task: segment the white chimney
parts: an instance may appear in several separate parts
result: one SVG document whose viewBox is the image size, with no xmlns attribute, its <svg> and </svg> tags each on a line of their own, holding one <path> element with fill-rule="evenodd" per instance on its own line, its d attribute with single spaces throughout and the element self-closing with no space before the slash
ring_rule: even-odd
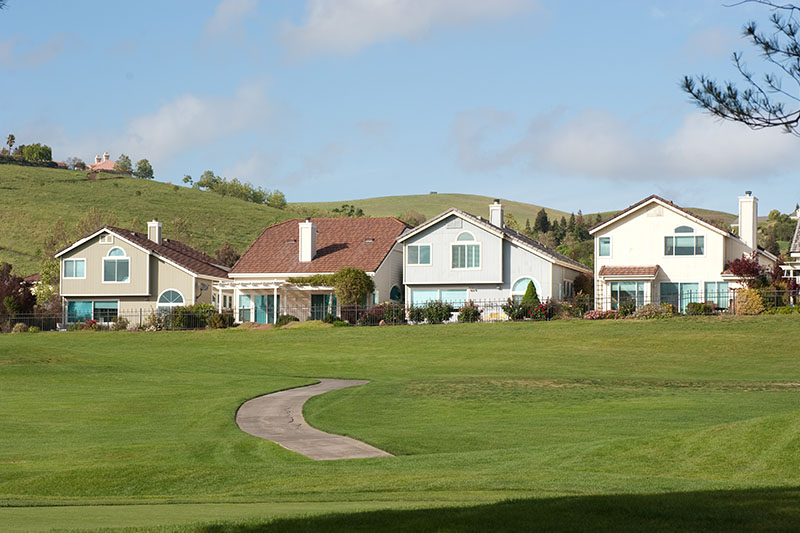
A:
<svg viewBox="0 0 800 533">
<path fill-rule="evenodd" d="M 745 191 L 745 195 L 738 198 L 739 202 L 739 237 L 753 250 L 757 249 L 757 213 L 758 199 L 752 195 L 751 191 Z"/>
<path fill-rule="evenodd" d="M 101 157 L 99 154 L 95 156 L 95 164 L 99 164 L 101 161 Z"/>
<path fill-rule="evenodd" d="M 110 155 L 109 152 L 105 151 L 103 155 L 103 161 L 108 161 L 110 159 Z"/>
<path fill-rule="evenodd" d="M 163 244 L 162 243 L 162 223 L 154 218 L 152 221 L 148 222 L 148 239 L 154 242 L 159 245 Z"/>
<path fill-rule="evenodd" d="M 503 207 L 499 199 L 495 199 L 489 207 L 489 220 L 491 224 L 501 228 L 505 227 L 504 226 L 504 212 Z"/>
<path fill-rule="evenodd" d="M 316 254 L 316 249 L 317 227 L 316 223 L 311 222 L 311 218 L 307 218 L 304 222 L 299 222 L 299 236 L 298 240 L 299 258 L 299 262 L 311 262 Z"/>
</svg>

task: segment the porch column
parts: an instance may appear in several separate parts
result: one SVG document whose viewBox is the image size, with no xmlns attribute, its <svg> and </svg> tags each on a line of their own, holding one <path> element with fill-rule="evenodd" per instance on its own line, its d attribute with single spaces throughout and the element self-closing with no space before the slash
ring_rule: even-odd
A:
<svg viewBox="0 0 800 533">
<path fill-rule="evenodd" d="M 278 312 L 278 290 L 276 285 L 273 289 L 273 324 L 277 324 Z"/>
<path fill-rule="evenodd" d="M 239 322 L 239 291 L 238 286 L 234 286 L 234 300 L 233 304 L 234 320 L 235 322 Z"/>
<path fill-rule="evenodd" d="M 223 304 L 222 302 L 223 298 L 223 294 L 221 286 L 218 285 L 218 312 L 221 313 L 223 308 Z"/>
</svg>

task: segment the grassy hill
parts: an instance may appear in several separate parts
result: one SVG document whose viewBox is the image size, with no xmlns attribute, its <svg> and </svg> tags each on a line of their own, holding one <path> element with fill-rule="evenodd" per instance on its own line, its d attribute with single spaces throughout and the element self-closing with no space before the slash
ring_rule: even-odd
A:
<svg viewBox="0 0 800 533">
<path fill-rule="evenodd" d="M 42 242 L 61 217 L 71 230 L 93 208 L 115 219 L 118 226 L 142 231 L 146 230 L 146 222 L 156 217 L 162 222 L 165 236 L 184 241 L 210 254 L 227 240 L 240 250 L 248 246 L 265 226 L 299 215 L 291 209 L 281 210 L 211 193 L 159 182 L 102 174 L 97 181 L 88 181 L 85 172 L 2 164 L 0 168 L 0 262 L 10 262 L 20 274 L 38 272 Z"/>
</svg>

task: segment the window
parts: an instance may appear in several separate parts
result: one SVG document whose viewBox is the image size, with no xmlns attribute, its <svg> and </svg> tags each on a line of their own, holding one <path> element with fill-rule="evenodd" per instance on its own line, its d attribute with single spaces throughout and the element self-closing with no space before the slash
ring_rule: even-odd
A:
<svg viewBox="0 0 800 533">
<path fill-rule="evenodd" d="M 611 310 L 617 310 L 621 306 L 633 302 L 636 307 L 644 305 L 644 300 L 645 282 L 639 281 L 629 281 L 625 282 L 611 282 Z"/>
<path fill-rule="evenodd" d="M 562 298 L 566 299 L 574 296 L 574 286 L 573 281 L 569 280 L 564 280 L 562 286 Z"/>
<path fill-rule="evenodd" d="M 118 316 L 118 302 L 109 302 L 95 301 L 93 307 L 94 315 L 94 319 L 99 322 L 110 322 Z"/>
<path fill-rule="evenodd" d="M 699 283 L 694 283 L 662 282 L 660 285 L 660 297 L 661 303 L 668 303 L 674 306 L 677 311 L 684 312 L 688 303 L 693 302 L 700 302 Z"/>
<path fill-rule="evenodd" d="M 105 234 L 100 236 L 99 241 L 100 244 L 113 244 L 114 240 L 114 239 L 113 235 L 109 234 Z"/>
<path fill-rule="evenodd" d="M 729 306 L 729 287 L 728 282 L 706 282 L 704 288 L 704 297 L 706 302 L 713 302 L 719 309 L 727 309 Z"/>
<path fill-rule="evenodd" d="M 411 298 L 413 306 L 420 306 L 425 304 L 431 301 L 437 301 L 439 298 L 439 291 L 435 289 L 417 289 L 411 291 Z"/>
<path fill-rule="evenodd" d="M 163 291 L 158 300 L 158 307 L 172 307 L 179 306 L 184 304 L 184 299 L 180 292 L 179 293 L 177 290 L 171 289 Z"/>
<path fill-rule="evenodd" d="M 108 283 L 126 283 L 130 281 L 129 275 L 130 259 L 125 257 L 125 253 L 119 246 L 111 249 L 105 258 L 103 258 L 103 282 Z"/>
<path fill-rule="evenodd" d="M 476 242 L 474 236 L 468 232 L 461 232 L 457 238 L 457 242 L 463 242 L 466 244 L 453 244 L 451 248 L 451 265 L 453 269 L 476 269 L 480 268 L 480 244 Z"/>
<path fill-rule="evenodd" d="M 407 265 L 431 265 L 431 245 L 407 245 Z"/>
<path fill-rule="evenodd" d="M 611 254 L 611 237 L 599 237 L 598 240 L 598 255 L 602 257 L 609 257 Z"/>
<path fill-rule="evenodd" d="M 69 301 L 67 307 L 67 320 L 69 323 L 78 322 L 83 322 L 92 319 L 93 306 L 91 301 Z"/>
<path fill-rule="evenodd" d="M 250 295 L 239 295 L 239 322 L 249 322 L 251 319 L 251 313 L 252 301 Z"/>
<path fill-rule="evenodd" d="M 399 301 L 402 299 L 401 290 L 399 286 L 395 285 L 391 287 L 390 296 L 390 300 L 393 301 Z"/>
<path fill-rule="evenodd" d="M 444 303 L 449 303 L 455 307 L 459 307 L 465 304 L 467 300 L 467 289 L 442 289 L 440 292 L 440 300 Z"/>
<path fill-rule="evenodd" d="M 533 283 L 538 296 L 541 300 L 541 294 L 539 291 L 538 285 L 533 279 L 528 277 L 524 277 L 515 282 L 512 288 L 512 299 L 517 303 L 521 302 L 524 295 L 527 290 L 529 283 Z"/>
<path fill-rule="evenodd" d="M 704 255 L 704 236 L 686 235 L 688 233 L 693 233 L 694 231 L 691 227 L 685 226 L 680 226 L 675 228 L 674 235 L 664 237 L 664 254 L 668 256 L 697 256 Z"/>
<path fill-rule="evenodd" d="M 64 259 L 64 272 L 63 277 L 66 279 L 85 279 L 85 259 Z"/>
</svg>

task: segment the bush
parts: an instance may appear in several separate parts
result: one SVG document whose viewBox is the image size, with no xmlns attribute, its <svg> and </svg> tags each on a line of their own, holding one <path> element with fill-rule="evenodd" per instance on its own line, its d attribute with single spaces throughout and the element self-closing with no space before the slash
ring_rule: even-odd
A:
<svg viewBox="0 0 800 533">
<path fill-rule="evenodd" d="M 631 318 L 638 319 L 659 319 L 671 317 L 674 313 L 674 309 L 672 305 L 668 303 L 656 304 L 658 303 L 650 303 L 639 307 L 633 314 Z"/>
<path fill-rule="evenodd" d="M 299 318 L 293 315 L 287 314 L 283 314 L 278 317 L 275 323 L 275 327 L 281 327 L 286 325 L 292 322 L 299 321 Z"/>
<path fill-rule="evenodd" d="M 14 325 L 11 330 L 11 333 L 24 333 L 28 332 L 28 327 L 25 323 L 19 322 L 15 324 Z"/>
<path fill-rule="evenodd" d="M 761 313 L 765 310 L 762 298 L 756 289 L 749 289 L 736 290 L 735 297 L 735 311 L 737 315 L 756 315 Z"/>
<path fill-rule="evenodd" d="M 129 321 L 125 318 L 120 316 L 116 316 L 112 321 L 111 329 L 114 331 L 123 331 L 127 330 L 129 325 Z"/>
<path fill-rule="evenodd" d="M 687 304 L 686 310 L 686 314 L 695 316 L 698 315 L 708 315 L 713 314 L 714 310 L 713 304 L 704 303 L 700 302 L 691 302 Z"/>
<path fill-rule="evenodd" d="M 800 306 L 779 306 L 765 311 L 765 314 L 777 315 L 778 314 L 789 314 L 800 313 Z"/>
<path fill-rule="evenodd" d="M 81 331 L 83 327 L 83 324 L 78 322 L 73 322 L 75 323 L 69 323 L 67 327 L 67 331 Z"/>
<path fill-rule="evenodd" d="M 345 321 L 339 320 L 337 320 L 333 322 L 333 327 L 348 327 L 349 325 L 349 323 Z"/>
<path fill-rule="evenodd" d="M 636 309 L 636 302 L 632 301 L 626 301 L 619 305 L 618 314 L 619 317 L 625 317 L 630 316 L 634 314 Z"/>
<path fill-rule="evenodd" d="M 96 320 L 92 319 L 87 319 L 81 326 L 81 331 L 98 331 L 100 328 L 100 326 Z"/>
<path fill-rule="evenodd" d="M 328 313 L 323 317 L 322 322 L 325 323 L 333 324 L 338 321 L 341 321 L 339 317 L 338 317 L 332 313 Z"/>
<path fill-rule="evenodd" d="M 527 306 L 530 308 L 534 308 L 540 306 L 540 301 L 537 294 L 535 287 L 532 281 L 529 281 L 526 291 L 522 299 L 523 306 Z"/>
<path fill-rule="evenodd" d="M 430 301 L 423 307 L 424 317 L 429 324 L 440 324 L 451 319 L 450 318 L 455 310 L 451 304 L 437 301 Z"/>
<path fill-rule="evenodd" d="M 523 301 L 521 302 L 516 302 L 509 297 L 506 304 L 501 306 L 504 311 L 510 320 L 544 320 L 552 317 L 552 310 L 549 303 L 543 304 L 532 305 Z"/>
<path fill-rule="evenodd" d="M 412 306 L 408 310 L 408 319 L 413 323 L 418 324 L 424 322 L 425 318 L 425 313 L 424 308 L 420 307 Z"/>
<path fill-rule="evenodd" d="M 165 314 L 162 320 L 165 328 L 172 329 L 201 329 L 206 327 L 208 318 L 217 311 L 212 304 L 196 304 L 188 306 L 179 306 L 170 308 L 169 312 Z"/>
<path fill-rule="evenodd" d="M 609 310 L 605 311 L 599 310 L 591 310 L 584 315 L 584 319 L 591 320 L 612 319 L 616 319 L 619 313 L 615 310 Z"/>
<path fill-rule="evenodd" d="M 233 322 L 233 315 L 229 314 L 213 313 L 207 318 L 206 323 L 208 328 L 215 329 L 222 329 L 227 328 L 232 326 Z"/>
<path fill-rule="evenodd" d="M 28 333 L 37 333 L 41 331 L 41 328 L 37 326 L 30 326 L 28 329 Z"/>
<path fill-rule="evenodd" d="M 460 308 L 458 314 L 457 318 L 458 322 L 463 323 L 467 322 L 471 323 L 480 321 L 481 315 L 482 310 L 476 306 L 473 301 L 468 301 L 465 305 Z"/>
<path fill-rule="evenodd" d="M 151 312 L 145 320 L 143 326 L 146 331 L 161 331 L 164 327 L 164 321 L 163 317 L 156 312 Z"/>
</svg>

